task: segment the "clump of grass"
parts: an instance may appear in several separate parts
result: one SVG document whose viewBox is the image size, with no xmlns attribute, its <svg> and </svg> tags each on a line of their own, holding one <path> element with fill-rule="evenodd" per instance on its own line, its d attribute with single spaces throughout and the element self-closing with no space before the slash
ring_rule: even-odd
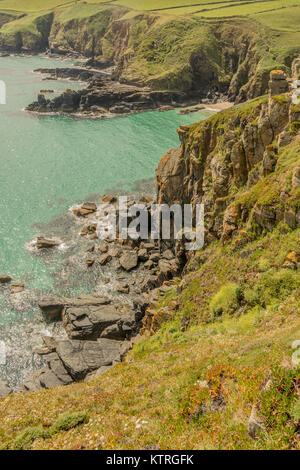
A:
<svg viewBox="0 0 300 470">
<path fill-rule="evenodd" d="M 285 300 L 293 291 L 299 287 L 300 277 L 299 272 L 286 269 L 282 269 L 278 271 L 270 270 L 262 274 L 253 288 L 249 288 L 245 290 L 245 300 L 251 305 L 260 305 L 263 307 L 269 306 Z"/>
<path fill-rule="evenodd" d="M 24 450 L 29 449 L 32 443 L 37 439 L 44 438 L 48 437 L 48 432 L 41 426 L 34 426 L 36 427 L 31 427 L 27 428 L 19 433 L 15 439 L 13 443 L 13 446 L 14 450 Z"/>
<path fill-rule="evenodd" d="M 300 121 L 295 121 L 291 123 L 290 124 L 290 132 L 294 135 L 296 135 L 298 132 L 300 128 Z"/>
<path fill-rule="evenodd" d="M 232 314 L 236 311 L 239 306 L 241 294 L 240 287 L 235 283 L 230 282 L 222 286 L 218 291 L 213 297 L 210 303 L 210 309 L 215 318 L 216 317 L 226 314 Z"/>
<path fill-rule="evenodd" d="M 51 429 L 51 433 L 53 433 L 61 431 L 66 431 L 88 422 L 88 417 L 86 413 L 81 411 L 78 412 L 66 413 L 60 415 L 56 421 L 53 425 Z"/>
</svg>

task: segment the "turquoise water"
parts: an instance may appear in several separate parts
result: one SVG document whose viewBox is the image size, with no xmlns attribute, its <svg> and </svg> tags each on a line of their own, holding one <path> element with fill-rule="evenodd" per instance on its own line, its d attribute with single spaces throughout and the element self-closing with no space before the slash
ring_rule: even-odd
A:
<svg viewBox="0 0 300 470">
<path fill-rule="evenodd" d="M 0 80 L 6 81 L 7 91 L 7 104 L 0 106 L 0 273 L 11 275 L 14 280 L 23 281 L 32 289 L 50 290 L 53 282 L 43 258 L 35 256 L 25 249 L 25 244 L 36 235 L 35 223 L 47 223 L 55 216 L 65 213 L 68 207 L 91 194 L 102 194 L 112 188 L 123 188 L 128 189 L 137 181 L 153 178 L 155 169 L 161 157 L 167 149 L 179 145 L 176 129 L 180 124 L 188 124 L 207 117 L 209 113 L 205 111 L 189 115 L 178 115 L 176 111 L 160 112 L 155 111 L 130 116 L 104 120 L 78 120 L 61 117 L 40 117 L 24 112 L 23 108 L 35 99 L 40 89 L 52 89 L 59 90 L 82 87 L 79 83 L 72 84 L 60 81 L 42 81 L 41 75 L 32 73 L 33 69 L 41 67 L 66 67 L 72 62 L 37 57 L 14 57 L 0 58 Z M 0 292 L 0 323 L 18 321 L 11 309 L 9 315 L 3 316 L 3 296 Z"/>
</svg>

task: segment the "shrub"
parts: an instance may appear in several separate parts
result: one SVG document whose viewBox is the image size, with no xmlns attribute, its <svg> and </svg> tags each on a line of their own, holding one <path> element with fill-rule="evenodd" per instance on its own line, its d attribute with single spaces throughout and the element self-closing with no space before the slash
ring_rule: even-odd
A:
<svg viewBox="0 0 300 470">
<path fill-rule="evenodd" d="M 296 289 L 299 287 L 300 279 L 300 274 L 296 271 L 285 269 L 275 272 L 271 270 L 262 274 L 252 289 L 248 287 L 245 291 L 245 299 L 248 304 L 252 306 L 259 305 L 263 307 L 274 305 L 283 301 Z"/>
<path fill-rule="evenodd" d="M 210 303 L 210 309 L 214 316 L 219 316 L 223 314 L 233 314 L 239 305 L 239 299 L 241 296 L 240 288 L 237 284 L 233 283 L 227 283 L 220 288 L 218 292 L 214 295 Z"/>
<path fill-rule="evenodd" d="M 261 275 L 255 288 L 256 293 L 258 298 L 262 301 L 267 305 L 272 304 L 277 301 L 282 301 L 286 299 L 295 289 L 299 287 L 300 277 L 298 273 L 288 269 L 283 269 L 277 272 L 271 271 L 265 273 Z"/>
<path fill-rule="evenodd" d="M 26 428 L 26 429 L 19 433 L 15 439 L 13 444 L 13 448 L 16 450 L 24 450 L 28 449 L 35 440 L 40 438 L 44 438 L 48 436 L 48 433 L 44 430 L 42 426 L 36 426 L 34 427 Z"/>
<path fill-rule="evenodd" d="M 81 411 L 77 412 L 67 413 L 65 413 L 59 416 L 58 418 L 52 427 L 51 430 L 52 433 L 60 431 L 66 431 L 73 428 L 77 426 L 85 423 L 88 421 L 88 417 L 86 413 Z"/>
</svg>

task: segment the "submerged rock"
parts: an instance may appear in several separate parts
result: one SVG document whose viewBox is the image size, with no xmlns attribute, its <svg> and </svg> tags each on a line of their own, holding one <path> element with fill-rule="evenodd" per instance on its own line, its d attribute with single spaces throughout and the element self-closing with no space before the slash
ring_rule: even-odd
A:
<svg viewBox="0 0 300 470">
<path fill-rule="evenodd" d="M 15 282 L 10 285 L 10 292 L 12 295 L 23 292 L 25 289 L 25 284 L 21 282 Z"/>
<path fill-rule="evenodd" d="M 79 208 L 73 209 L 73 212 L 76 216 L 81 217 L 86 217 L 96 212 L 97 210 L 97 205 L 94 203 L 90 202 L 86 202 Z"/>
<path fill-rule="evenodd" d="M 138 256 L 136 252 L 134 251 L 127 251 L 121 256 L 120 260 L 120 264 L 123 269 L 127 271 L 129 271 L 137 267 L 138 263 Z"/>
<path fill-rule="evenodd" d="M 12 279 L 9 275 L 0 275 L 0 284 L 3 284 L 10 283 Z"/>
<path fill-rule="evenodd" d="M 37 237 L 36 246 L 39 249 L 53 248 L 57 246 L 59 246 L 60 243 L 54 240 L 43 238 L 45 237 Z"/>
</svg>

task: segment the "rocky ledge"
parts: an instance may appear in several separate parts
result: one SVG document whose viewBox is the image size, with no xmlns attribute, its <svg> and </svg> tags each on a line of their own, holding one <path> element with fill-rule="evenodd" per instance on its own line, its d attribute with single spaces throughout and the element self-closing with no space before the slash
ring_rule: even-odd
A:
<svg viewBox="0 0 300 470">
<path fill-rule="evenodd" d="M 93 70 L 81 68 L 59 68 L 57 69 L 38 69 L 36 72 L 47 74 L 50 79 L 55 80 L 61 78 L 75 80 L 80 80 L 88 82 L 87 88 L 77 91 L 68 89 L 59 96 L 52 99 L 47 99 L 43 93 L 38 94 L 38 100 L 27 106 L 26 110 L 41 113 L 65 113 L 81 115 L 95 115 L 101 117 L 105 117 L 112 114 L 129 114 L 147 110 L 156 109 L 166 110 L 171 109 L 175 105 L 195 104 L 199 101 L 199 97 L 188 96 L 185 92 L 159 91 L 154 91 L 149 88 L 122 83 L 112 80 L 109 74 Z"/>
</svg>

